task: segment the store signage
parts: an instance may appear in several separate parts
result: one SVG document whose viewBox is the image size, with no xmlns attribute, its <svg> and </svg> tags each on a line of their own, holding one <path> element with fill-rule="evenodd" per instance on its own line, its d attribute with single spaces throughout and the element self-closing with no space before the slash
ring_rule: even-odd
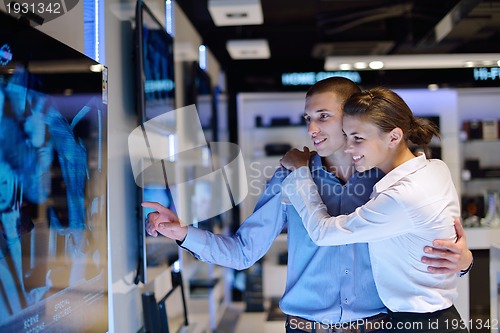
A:
<svg viewBox="0 0 500 333">
<path fill-rule="evenodd" d="M 475 82 L 476 81 L 499 80 L 500 80 L 500 68 L 498 67 L 492 67 L 490 68 L 474 68 L 473 74 Z"/>
<path fill-rule="evenodd" d="M 281 81 L 283 86 L 297 86 L 301 85 L 310 86 L 321 80 L 328 78 L 328 77 L 339 76 L 347 78 L 359 84 L 361 83 L 361 75 L 356 71 L 330 71 L 326 72 L 297 72 L 283 73 L 281 76 Z"/>
<path fill-rule="evenodd" d="M 175 86 L 175 84 L 172 80 L 168 79 L 163 79 L 161 80 L 146 80 L 145 83 L 145 93 L 166 92 L 168 92 L 173 90 Z"/>
</svg>

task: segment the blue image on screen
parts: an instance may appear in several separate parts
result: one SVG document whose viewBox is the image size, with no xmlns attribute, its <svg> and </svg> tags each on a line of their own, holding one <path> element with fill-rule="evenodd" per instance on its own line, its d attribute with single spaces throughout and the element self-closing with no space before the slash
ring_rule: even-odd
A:
<svg viewBox="0 0 500 333">
<path fill-rule="evenodd" d="M 0 44 L 10 44 L 11 62 L 0 67 L 0 332 L 106 332 L 108 328 L 107 307 L 107 156 L 106 148 L 107 108 L 102 101 L 102 74 L 90 72 L 89 66 L 97 63 L 70 48 L 36 30 L 22 24 L 6 14 L 0 12 Z M 84 64 L 79 72 L 67 72 L 59 69 L 57 59 L 76 65 Z"/>
</svg>

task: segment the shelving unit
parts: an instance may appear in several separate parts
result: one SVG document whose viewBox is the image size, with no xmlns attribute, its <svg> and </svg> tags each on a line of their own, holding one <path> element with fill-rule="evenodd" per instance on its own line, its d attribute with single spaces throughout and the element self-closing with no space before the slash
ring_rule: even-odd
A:
<svg viewBox="0 0 500 333">
<path fill-rule="evenodd" d="M 187 291 L 187 300 L 189 311 L 189 317 L 206 327 L 211 331 L 214 332 L 224 313 L 226 308 L 224 280 L 224 268 L 212 265 L 202 263 L 197 265 L 196 271 L 191 273 L 190 278 L 186 279 L 185 284 Z"/>
<path fill-rule="evenodd" d="M 309 141 L 306 127 L 300 123 L 304 112 L 304 104 L 305 92 L 303 93 L 240 93 L 237 98 L 238 120 L 238 132 L 239 144 L 245 163 L 247 181 L 249 185 L 249 194 L 240 206 L 240 220 L 244 221 L 252 212 L 260 195 L 265 187 L 266 181 L 271 178 L 275 170 L 280 167 L 279 160 L 283 155 L 266 156 L 265 145 L 274 143 L 287 144 L 294 148 L 301 148 L 309 145 Z M 290 126 L 270 126 L 274 119 L 281 120 L 288 119 Z"/>
<path fill-rule="evenodd" d="M 245 200 L 240 205 L 240 220 L 244 221 L 253 211 L 257 201 L 265 189 L 266 183 L 280 166 L 279 161 L 285 152 L 278 153 L 271 155 L 266 154 L 266 144 L 279 144 L 288 145 L 292 148 L 301 148 L 309 145 L 309 140 L 306 127 L 303 123 L 302 119 L 304 111 L 304 93 L 240 93 L 237 98 L 238 118 L 238 130 L 239 144 L 245 163 L 247 179 L 241 179 L 249 184 L 249 192 Z M 261 277 L 260 299 L 266 301 L 274 297 L 281 297 L 285 289 L 287 266 L 278 264 L 278 255 L 287 251 L 287 234 L 281 234 L 275 241 L 261 263 L 259 261 Z M 257 278 L 249 272 L 247 278 Z M 254 292 L 251 296 L 259 299 Z"/>
<path fill-rule="evenodd" d="M 500 101 L 499 88 L 477 89 L 459 89 L 457 99 L 457 125 L 461 130 L 458 152 L 461 174 L 461 178 L 457 186 L 461 195 L 470 198 L 476 197 L 478 204 L 484 204 L 484 194 L 486 190 L 494 189 L 500 190 L 500 177 L 490 177 L 478 176 L 477 169 L 492 168 L 500 169 L 500 139 L 486 140 L 477 138 L 477 133 L 467 135 L 463 125 L 466 122 L 496 119 L 500 119 L 498 108 Z M 485 320 L 490 319 L 490 297 L 493 292 L 490 288 L 490 258 L 492 244 L 500 238 L 500 228 L 477 227 L 473 228 L 466 228 L 467 242 L 474 255 L 475 259 L 473 270 L 467 275 L 460 279 L 458 308 L 462 315 L 463 319 L 473 323 L 478 320 Z M 473 326 L 469 328 L 471 333 L 482 332 L 489 332 L 487 328 L 479 329 Z M 477 160 L 476 165 L 469 163 L 465 160 Z M 462 207 L 467 209 L 466 204 Z"/>
<path fill-rule="evenodd" d="M 479 141 L 473 140 L 465 142 L 460 140 L 461 135 L 460 131 L 462 122 L 472 118 L 490 119 L 497 116 L 500 103 L 500 89 L 496 88 L 473 89 L 443 89 L 433 92 L 423 89 L 402 89 L 397 91 L 417 116 L 440 116 L 441 138 L 439 143 L 441 147 L 441 158 L 448 165 L 458 192 L 462 195 L 470 193 L 483 194 L 484 188 L 492 186 L 497 188 L 500 184 L 500 178 L 472 179 L 466 183 L 462 178 L 464 157 L 480 155 L 483 167 L 500 166 L 500 140 L 492 141 Z M 238 95 L 238 120 L 239 144 L 245 159 L 248 183 L 259 189 L 263 189 L 266 181 L 272 174 L 271 169 L 264 173 L 265 168 L 277 168 L 280 156 L 265 156 L 264 145 L 270 142 L 287 142 L 293 147 L 302 147 L 309 144 L 308 136 L 304 126 L 282 126 L 268 127 L 271 117 L 288 117 L 294 122 L 303 114 L 304 100 L 305 93 L 246 93 Z M 277 238 L 267 255 L 263 265 L 263 292 L 266 297 L 281 296 L 284 289 L 286 266 L 277 264 L 277 255 L 286 249 L 286 234 Z M 500 238 L 500 228 L 472 228 L 466 230 L 469 248 L 474 251 L 487 251 L 494 240 Z M 456 302 L 457 308 L 466 322 L 470 320 L 471 300 L 470 293 L 474 293 L 477 285 L 490 286 L 484 281 L 469 280 L 469 275 L 460 279 L 459 296 Z M 240 215 L 242 221 L 251 213 L 261 192 L 250 193 L 241 206 Z M 476 263 L 474 269 L 480 272 L 481 263 Z M 256 124 L 256 117 L 260 117 L 259 124 Z"/>
<path fill-rule="evenodd" d="M 499 323 L 500 317 L 500 252 L 500 243 L 496 242 L 491 248 L 490 253 L 490 317 L 492 323 Z M 500 332 L 500 328 L 497 324 L 490 330 L 494 333 Z"/>
</svg>

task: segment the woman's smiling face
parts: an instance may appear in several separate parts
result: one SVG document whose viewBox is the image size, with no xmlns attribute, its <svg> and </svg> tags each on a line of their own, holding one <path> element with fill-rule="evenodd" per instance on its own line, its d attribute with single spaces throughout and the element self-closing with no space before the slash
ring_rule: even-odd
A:
<svg viewBox="0 0 500 333">
<path fill-rule="evenodd" d="M 389 151 L 390 133 L 383 132 L 374 124 L 358 116 L 354 116 L 344 115 L 343 122 L 343 128 L 344 132 L 347 137 L 347 142 L 345 152 L 352 155 L 353 162 L 357 171 L 362 172 L 370 169 L 374 167 L 379 167 L 382 171 L 387 170 L 389 163 Z"/>
</svg>

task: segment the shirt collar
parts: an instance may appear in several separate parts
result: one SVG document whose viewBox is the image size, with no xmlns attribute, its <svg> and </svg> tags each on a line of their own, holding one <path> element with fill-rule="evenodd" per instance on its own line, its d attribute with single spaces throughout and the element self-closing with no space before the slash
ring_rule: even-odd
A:
<svg viewBox="0 0 500 333">
<path fill-rule="evenodd" d="M 320 169 L 322 170 L 324 169 L 323 166 L 322 160 L 320 155 L 316 153 L 316 154 L 313 155 L 311 161 L 311 165 L 310 169 L 312 172 L 316 171 Z"/>
<path fill-rule="evenodd" d="M 421 153 L 416 157 L 411 159 L 400 165 L 388 173 L 380 180 L 375 184 L 374 189 L 374 194 L 380 193 L 384 191 L 397 182 L 406 176 L 426 166 L 429 162 L 426 158 L 425 154 Z"/>
<path fill-rule="evenodd" d="M 325 168 L 322 162 L 322 158 L 319 154 L 315 154 L 311 157 L 310 164 L 310 168 L 311 172 L 314 172 L 320 170 L 324 171 L 328 173 L 329 173 Z M 383 174 L 381 170 L 375 168 L 370 170 L 366 171 L 360 173 L 354 170 L 353 177 L 350 178 L 356 178 L 356 177 L 360 178 L 367 177 L 367 175 L 369 175 L 379 177 L 383 177 Z"/>
</svg>

